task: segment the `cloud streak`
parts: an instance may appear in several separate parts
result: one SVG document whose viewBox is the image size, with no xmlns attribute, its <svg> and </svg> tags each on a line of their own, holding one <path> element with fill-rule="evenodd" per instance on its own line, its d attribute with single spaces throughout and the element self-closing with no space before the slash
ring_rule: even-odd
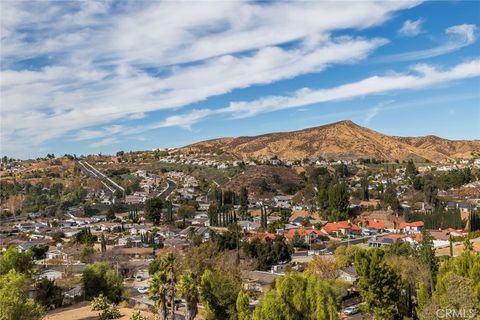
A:
<svg viewBox="0 0 480 320">
<path fill-rule="evenodd" d="M 435 47 L 427 49 L 390 55 L 376 59 L 377 62 L 393 62 L 417 60 L 425 59 L 442 55 L 455 51 L 475 43 L 476 39 L 476 25 L 470 24 L 463 24 L 449 27 L 444 31 L 447 38 L 445 42 Z"/>
<path fill-rule="evenodd" d="M 480 58 L 471 61 L 459 64 L 447 70 L 443 70 L 424 64 L 415 65 L 411 67 L 409 72 L 405 73 L 381 76 L 374 76 L 355 82 L 350 83 L 327 89 L 316 89 L 305 88 L 298 90 L 293 94 L 289 96 L 271 96 L 252 101 L 240 101 L 232 102 L 229 106 L 214 110 L 203 110 L 203 117 L 226 114 L 236 118 L 245 118 L 254 116 L 258 114 L 277 111 L 286 109 L 303 107 L 316 104 L 355 98 L 368 95 L 383 94 L 388 92 L 404 90 L 416 90 L 458 80 L 476 77 L 480 77 Z M 176 118 L 176 123 L 181 124 L 181 118 L 187 119 L 189 126 L 193 124 L 190 114 L 186 114 Z M 202 117 L 196 117 L 195 120 L 200 121 Z M 199 114 L 201 110 L 194 111 Z"/>
<path fill-rule="evenodd" d="M 242 88 L 273 83 L 301 75 L 321 72 L 333 65 L 359 63 L 379 47 L 388 43 L 387 39 L 330 35 L 349 29 L 363 29 L 380 25 L 389 19 L 397 12 L 417 5 L 419 1 L 353 3 L 347 7 L 331 2 L 280 3 L 258 4 L 249 2 L 183 3 L 155 2 L 38 2 L 32 3 L 9 1 L 2 3 L 2 51 L 1 89 L 2 93 L 1 130 L 2 153 L 17 154 L 36 148 L 50 141 L 68 137 L 74 140 L 101 139 L 114 133 L 107 130 L 112 123 L 147 118 L 150 112 L 162 110 L 170 111 Z M 178 115 L 172 115 L 155 126 L 160 128 L 181 125 Z M 189 120 L 192 124 L 207 115 L 200 112 Z"/>
</svg>

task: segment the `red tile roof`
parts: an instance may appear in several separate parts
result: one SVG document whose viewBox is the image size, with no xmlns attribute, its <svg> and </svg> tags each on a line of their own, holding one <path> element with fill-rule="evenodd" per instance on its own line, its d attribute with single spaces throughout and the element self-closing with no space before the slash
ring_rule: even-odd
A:
<svg viewBox="0 0 480 320">
<path fill-rule="evenodd" d="M 371 219 L 367 221 L 368 223 L 368 227 L 372 229 L 378 229 L 376 230 L 385 229 L 385 225 L 383 221 L 381 220 L 373 219 Z"/>
<path fill-rule="evenodd" d="M 328 223 L 323 226 L 322 230 L 329 234 L 335 232 L 337 232 L 343 229 L 350 229 L 353 231 L 360 231 L 360 227 L 358 227 L 358 225 L 350 223 L 349 221 L 338 221 L 340 222 Z"/>
<path fill-rule="evenodd" d="M 422 234 L 418 233 L 419 234 L 414 234 L 410 236 L 412 239 L 418 242 L 422 241 Z"/>
<path fill-rule="evenodd" d="M 415 222 L 408 223 L 404 222 L 400 222 L 398 226 L 399 229 L 403 229 L 407 227 L 422 227 L 424 226 L 424 222 L 422 221 L 413 221 Z"/>
<path fill-rule="evenodd" d="M 315 229 L 297 228 L 293 228 L 295 229 L 290 229 L 285 235 L 286 238 L 291 240 L 297 231 L 300 236 L 304 236 L 312 234 L 321 235 L 321 233 L 319 230 Z"/>
</svg>

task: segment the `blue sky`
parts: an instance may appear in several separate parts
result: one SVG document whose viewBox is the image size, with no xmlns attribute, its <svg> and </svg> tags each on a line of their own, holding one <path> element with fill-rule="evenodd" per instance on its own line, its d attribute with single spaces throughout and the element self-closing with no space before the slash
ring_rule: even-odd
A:
<svg viewBox="0 0 480 320">
<path fill-rule="evenodd" d="M 142 150 L 163 147 L 174 147 L 216 137 L 250 135 L 307 128 L 346 119 L 386 134 L 407 136 L 432 134 L 451 139 L 480 139 L 480 45 L 477 40 L 480 17 L 480 1 L 296 2 L 213 2 L 101 1 L 53 2 L 1 1 L 1 154 L 21 158 L 42 156 L 47 153 L 64 154 L 114 153 L 119 150 Z"/>
</svg>

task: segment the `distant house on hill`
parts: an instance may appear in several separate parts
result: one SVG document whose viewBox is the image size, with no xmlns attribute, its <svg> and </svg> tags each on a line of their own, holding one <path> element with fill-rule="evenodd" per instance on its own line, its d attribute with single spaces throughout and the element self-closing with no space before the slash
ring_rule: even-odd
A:
<svg viewBox="0 0 480 320">
<path fill-rule="evenodd" d="M 291 229 L 285 234 L 285 238 L 286 238 L 291 241 L 297 232 L 299 236 L 303 237 L 306 243 L 311 243 L 315 241 L 319 236 L 323 235 L 321 231 L 312 227 L 313 228 L 305 228 L 301 227 L 303 228 L 297 228 Z"/>
<path fill-rule="evenodd" d="M 360 207 L 363 209 L 375 209 L 379 207 L 380 203 L 380 201 L 376 199 L 371 199 L 367 201 L 364 200 L 360 201 L 359 206 Z"/>
<path fill-rule="evenodd" d="M 324 234 L 328 234 L 329 235 L 339 237 L 337 236 L 348 235 L 358 233 L 360 233 L 361 229 L 358 225 L 354 224 L 349 221 L 340 221 L 338 222 L 328 223 L 323 226 L 321 230 Z"/>
<path fill-rule="evenodd" d="M 473 209 L 473 207 L 470 203 L 464 202 L 459 202 L 449 201 L 446 206 L 445 209 L 448 210 L 454 210 L 458 209 L 459 210 L 461 214 L 466 214 L 470 213 Z"/>
<path fill-rule="evenodd" d="M 293 196 L 289 196 L 281 195 L 283 196 L 278 195 L 280 196 L 273 196 L 274 204 L 277 207 L 286 208 L 290 208 L 291 206 L 291 202 L 293 198 Z"/>
<path fill-rule="evenodd" d="M 383 220 L 375 219 L 367 219 L 357 220 L 358 224 L 369 231 L 371 233 L 376 233 L 383 232 L 386 228 L 386 226 Z"/>
<path fill-rule="evenodd" d="M 353 284 L 357 281 L 358 277 L 356 270 L 354 266 L 349 266 L 351 267 L 342 268 L 338 270 L 338 278 L 343 280 L 351 284 Z"/>
<path fill-rule="evenodd" d="M 408 223 L 406 222 L 400 222 L 398 226 L 399 231 L 402 233 L 408 234 L 413 233 L 419 233 L 423 227 L 424 226 L 424 222 L 422 221 L 416 221 Z"/>
</svg>

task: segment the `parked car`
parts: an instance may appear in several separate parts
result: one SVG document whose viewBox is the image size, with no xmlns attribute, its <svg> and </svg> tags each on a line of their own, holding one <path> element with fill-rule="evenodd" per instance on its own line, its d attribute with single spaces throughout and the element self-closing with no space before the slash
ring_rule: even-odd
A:
<svg viewBox="0 0 480 320">
<path fill-rule="evenodd" d="M 137 291 L 142 294 L 144 294 L 148 293 L 148 287 L 140 287 L 136 289 L 138 290 Z"/>
<path fill-rule="evenodd" d="M 358 306 L 352 306 L 345 308 L 343 312 L 346 315 L 353 315 L 359 312 L 360 310 Z"/>
<path fill-rule="evenodd" d="M 135 278 L 136 281 L 143 281 L 143 277 L 139 275 L 138 274 Z"/>
</svg>

